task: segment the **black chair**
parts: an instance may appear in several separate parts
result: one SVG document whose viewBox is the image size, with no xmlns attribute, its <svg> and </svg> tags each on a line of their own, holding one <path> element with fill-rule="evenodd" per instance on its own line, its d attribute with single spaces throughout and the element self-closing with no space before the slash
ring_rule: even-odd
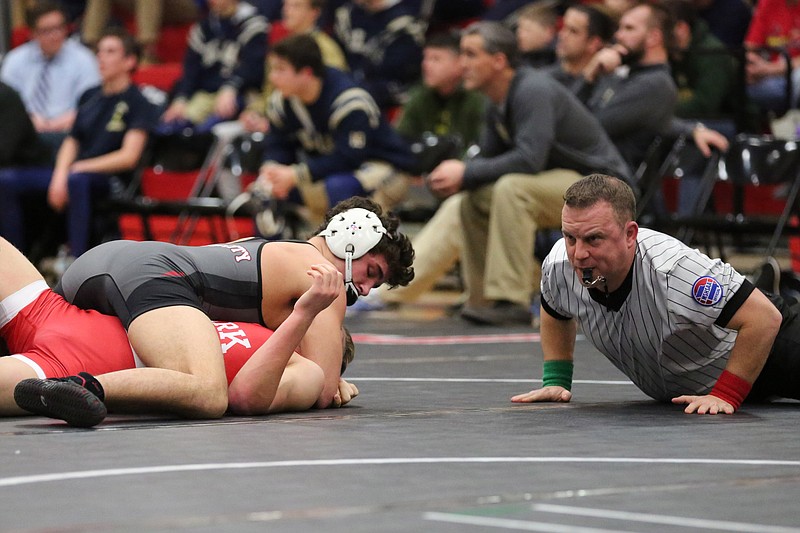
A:
<svg viewBox="0 0 800 533">
<path fill-rule="evenodd" d="M 800 141 L 779 140 L 769 136 L 757 136 L 741 134 L 734 139 L 725 158 L 720 158 L 717 165 L 710 165 L 703 177 L 702 185 L 692 215 L 673 217 L 672 224 L 679 229 L 678 236 L 686 242 L 691 242 L 696 234 L 704 234 L 709 239 L 715 239 L 720 249 L 720 257 L 725 259 L 723 236 L 730 236 L 729 244 L 744 246 L 746 237 L 756 237 L 755 246 L 761 249 L 765 256 L 773 255 L 783 235 L 800 234 L 797 227 L 790 224 L 791 216 L 797 214 L 798 193 L 800 195 Z M 765 209 L 753 200 L 759 189 L 769 191 L 771 203 L 779 204 L 779 208 Z M 724 202 L 724 196 L 728 196 L 729 202 Z"/>
</svg>

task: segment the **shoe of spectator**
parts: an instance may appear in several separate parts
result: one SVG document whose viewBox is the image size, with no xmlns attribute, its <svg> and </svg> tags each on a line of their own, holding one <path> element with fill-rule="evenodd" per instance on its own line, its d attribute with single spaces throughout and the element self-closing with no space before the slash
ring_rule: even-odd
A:
<svg viewBox="0 0 800 533">
<path fill-rule="evenodd" d="M 14 399 L 18 406 L 32 413 L 66 421 L 70 426 L 87 428 L 97 425 L 106 417 L 107 411 L 105 404 L 90 390 L 74 381 L 77 377 L 38 379 L 33 378 L 20 381 L 14 388 Z"/>
<path fill-rule="evenodd" d="M 775 258 L 770 256 L 766 258 L 763 264 L 758 268 L 754 274 L 754 285 L 763 291 L 776 295 L 780 295 L 780 278 L 781 274 L 780 267 Z"/>
<path fill-rule="evenodd" d="M 532 325 L 533 319 L 533 315 L 529 307 L 517 303 L 506 301 L 497 301 L 493 305 L 489 306 L 476 307 L 464 306 L 461 312 L 461 317 L 466 320 L 473 323 L 483 325 Z"/>
</svg>

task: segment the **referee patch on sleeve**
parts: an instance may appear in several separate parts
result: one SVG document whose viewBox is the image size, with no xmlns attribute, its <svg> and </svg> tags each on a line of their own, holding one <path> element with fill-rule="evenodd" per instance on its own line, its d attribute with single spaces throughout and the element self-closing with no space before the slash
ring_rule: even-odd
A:
<svg viewBox="0 0 800 533">
<path fill-rule="evenodd" d="M 704 306 L 712 306 L 720 301 L 723 295 L 723 290 L 721 285 L 715 278 L 708 276 L 704 276 L 697 279 L 692 286 L 692 296 L 697 303 Z"/>
</svg>

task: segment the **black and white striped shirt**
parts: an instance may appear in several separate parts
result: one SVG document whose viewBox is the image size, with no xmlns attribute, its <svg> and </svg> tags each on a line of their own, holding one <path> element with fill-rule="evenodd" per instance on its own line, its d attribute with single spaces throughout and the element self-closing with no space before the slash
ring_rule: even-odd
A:
<svg viewBox="0 0 800 533">
<path fill-rule="evenodd" d="M 611 294 L 593 298 L 574 272 L 568 260 L 564 239 L 555 245 L 543 264 L 541 289 L 544 309 L 557 318 L 574 318 L 593 345 L 650 397 L 664 401 L 683 394 L 707 394 L 725 367 L 737 335 L 736 331 L 724 327 L 753 290 L 753 286 L 727 263 L 710 258 L 670 236 L 640 227 L 636 254 L 629 277 L 620 289 Z"/>
</svg>

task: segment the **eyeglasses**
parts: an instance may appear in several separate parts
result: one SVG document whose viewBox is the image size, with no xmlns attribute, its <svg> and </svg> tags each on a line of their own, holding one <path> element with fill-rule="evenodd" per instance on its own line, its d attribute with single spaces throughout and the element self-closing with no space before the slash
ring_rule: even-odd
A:
<svg viewBox="0 0 800 533">
<path fill-rule="evenodd" d="M 60 24 L 62 25 L 44 27 L 36 28 L 34 29 L 34 33 L 38 35 L 48 35 L 65 31 L 66 29 L 66 24 Z"/>
</svg>

